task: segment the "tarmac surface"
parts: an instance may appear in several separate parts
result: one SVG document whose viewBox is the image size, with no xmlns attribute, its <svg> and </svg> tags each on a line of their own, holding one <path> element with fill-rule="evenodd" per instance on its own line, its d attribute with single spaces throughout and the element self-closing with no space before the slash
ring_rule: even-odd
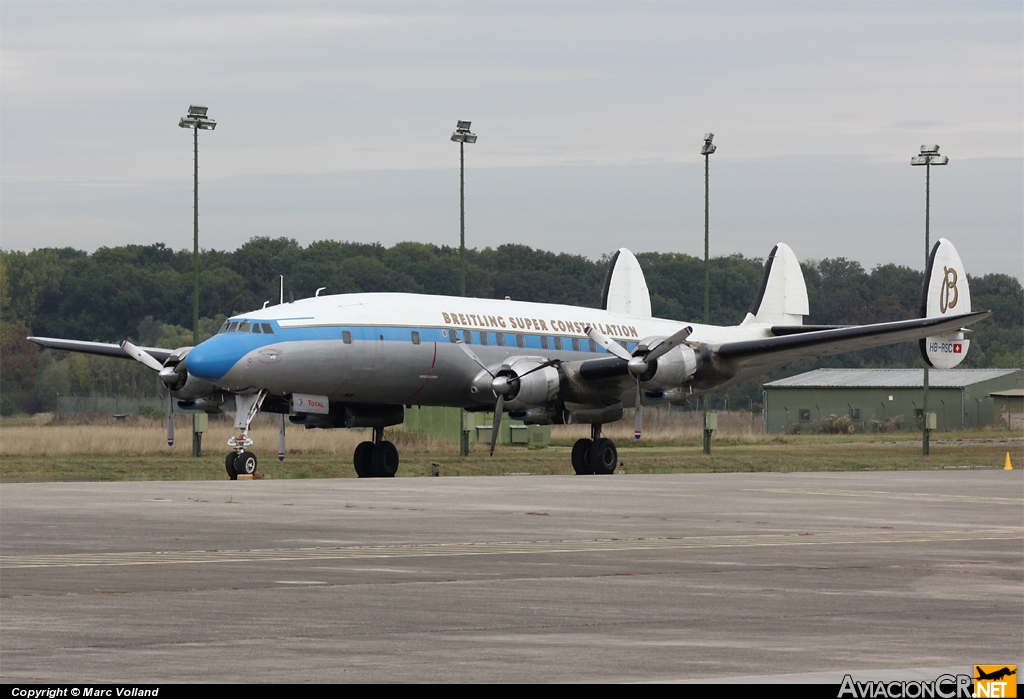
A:
<svg viewBox="0 0 1024 699">
<path fill-rule="evenodd" d="M 0 671 L 1 682 L 547 682 L 812 681 L 838 683 L 847 672 L 855 679 L 933 679 L 942 672 L 969 673 L 973 664 L 1024 664 L 1024 477 L 1019 471 L 979 471 L 425 478 L 218 482 L 6 483 L 0 490 Z"/>
</svg>

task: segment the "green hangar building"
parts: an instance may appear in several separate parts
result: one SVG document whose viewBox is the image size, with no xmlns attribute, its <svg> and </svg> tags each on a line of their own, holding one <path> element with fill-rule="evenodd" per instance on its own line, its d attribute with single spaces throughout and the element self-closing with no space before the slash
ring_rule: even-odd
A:
<svg viewBox="0 0 1024 699">
<path fill-rule="evenodd" d="M 790 433 L 917 430 L 921 428 L 923 401 L 923 368 L 898 369 L 821 369 L 764 384 L 765 431 L 769 433 Z M 1024 387 L 1024 369 L 932 369 L 929 373 L 929 412 L 935 413 L 937 430 L 944 431 L 970 429 L 987 426 L 1004 427 L 1019 424 L 1020 417 L 1007 410 L 1008 401 L 1003 397 Z"/>
</svg>

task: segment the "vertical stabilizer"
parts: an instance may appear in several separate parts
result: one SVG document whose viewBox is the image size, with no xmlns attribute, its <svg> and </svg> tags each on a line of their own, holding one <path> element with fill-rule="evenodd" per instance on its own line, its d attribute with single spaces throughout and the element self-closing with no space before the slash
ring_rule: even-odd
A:
<svg viewBox="0 0 1024 699">
<path fill-rule="evenodd" d="M 785 244 L 779 243 L 772 250 L 766 262 L 761 284 L 743 324 L 756 323 L 763 323 L 776 326 L 797 326 L 803 324 L 803 316 L 809 314 L 808 298 L 800 264 L 792 250 Z"/>
<path fill-rule="evenodd" d="M 635 256 L 628 249 L 622 248 L 616 252 L 611 261 L 602 294 L 602 308 L 609 311 L 640 317 L 652 317 L 652 312 L 649 291 L 642 270 Z"/>
<path fill-rule="evenodd" d="M 971 300 L 966 272 L 958 253 L 951 242 L 943 238 L 936 242 L 930 254 L 922 290 L 920 315 L 927 318 L 957 315 L 971 312 Z M 964 361 L 971 341 L 965 338 L 963 330 L 955 333 L 921 339 L 919 344 L 923 358 L 931 367 L 945 369 L 954 367 Z"/>
</svg>

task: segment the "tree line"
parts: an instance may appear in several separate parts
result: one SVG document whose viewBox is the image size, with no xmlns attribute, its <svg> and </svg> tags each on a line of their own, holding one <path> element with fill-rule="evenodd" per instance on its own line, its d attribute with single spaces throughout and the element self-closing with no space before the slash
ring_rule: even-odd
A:
<svg viewBox="0 0 1024 699">
<path fill-rule="evenodd" d="M 5 413 L 50 409 L 57 395 L 159 395 L 162 389 L 153 374 L 137 363 L 44 351 L 23 340 L 29 334 L 108 342 L 129 339 L 147 346 L 174 347 L 191 344 L 193 253 L 156 244 L 100 248 L 92 254 L 69 247 L 0 252 L 0 408 Z M 225 317 L 278 302 L 283 274 L 285 297 L 304 298 L 326 286 L 326 293 L 395 292 L 459 295 L 459 249 L 405 241 L 393 246 L 322 240 L 303 247 L 293 239 L 259 237 L 232 251 L 203 250 L 200 255 L 200 295 L 201 337 L 212 335 Z M 611 253 L 595 261 L 579 255 L 557 254 L 518 244 L 467 250 L 466 288 L 470 296 L 598 307 Z M 857 324 L 903 319 L 918 316 L 922 273 L 916 269 L 885 264 L 868 271 L 855 261 L 837 258 L 802 263 L 811 308 L 805 324 Z M 994 310 L 993 317 L 975 326 L 965 367 L 1021 366 L 1024 359 L 1024 292 L 1018 279 L 1001 273 L 970 278 L 973 308 Z M 689 321 L 703 320 L 703 259 L 676 253 L 638 253 L 649 288 L 654 316 Z M 762 278 L 763 260 L 736 254 L 710 260 L 710 322 L 724 326 L 741 322 Z M 772 374 L 767 380 L 824 366 L 889 367 L 922 366 L 915 342 L 813 360 L 802 360 Z M 716 407 L 728 397 L 732 407 L 760 401 L 760 382 L 749 382 L 711 400 Z"/>
</svg>

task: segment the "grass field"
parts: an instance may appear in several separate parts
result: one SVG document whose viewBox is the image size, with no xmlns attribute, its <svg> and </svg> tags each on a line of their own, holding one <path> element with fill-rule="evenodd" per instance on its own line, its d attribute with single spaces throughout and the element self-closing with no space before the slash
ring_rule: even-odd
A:
<svg viewBox="0 0 1024 699">
<path fill-rule="evenodd" d="M 1002 468 L 1008 452 L 1016 469 L 1024 466 L 1024 434 L 1004 431 L 933 433 L 930 457 L 921 456 L 920 436 L 914 433 L 781 436 L 756 433 L 747 414 L 719 422 L 723 429 L 715 433 L 712 455 L 701 454 L 699 426 L 680 424 L 650 426 L 641 442 L 632 440 L 632 426 L 622 422 L 605 429 L 619 447 L 620 473 L 903 470 L 958 468 Z M 108 419 L 82 424 L 64 424 L 40 418 L 0 420 L 0 479 L 7 481 L 30 480 L 198 480 L 226 478 L 223 462 L 231 423 L 213 421 L 203 440 L 203 457 L 192 458 L 188 423 L 183 419 L 176 427 L 177 445 L 167 447 L 162 423 L 137 418 L 113 425 Z M 392 429 L 387 434 L 401 452 L 400 476 L 430 476 L 433 462 L 439 464 L 441 476 L 482 475 L 571 474 L 570 447 L 574 440 L 589 433 L 587 426 L 556 426 L 552 432 L 554 446 L 544 449 L 499 446 L 494 457 L 488 457 L 486 445 L 475 445 L 467 458 L 458 457 L 457 445 L 446 444 L 421 433 Z M 254 450 L 260 458 L 259 472 L 267 478 L 313 478 L 354 477 L 351 455 L 357 443 L 369 437 L 369 430 L 288 430 L 288 455 L 283 462 L 277 461 L 277 424 L 269 417 L 261 417 L 253 427 Z"/>
</svg>

